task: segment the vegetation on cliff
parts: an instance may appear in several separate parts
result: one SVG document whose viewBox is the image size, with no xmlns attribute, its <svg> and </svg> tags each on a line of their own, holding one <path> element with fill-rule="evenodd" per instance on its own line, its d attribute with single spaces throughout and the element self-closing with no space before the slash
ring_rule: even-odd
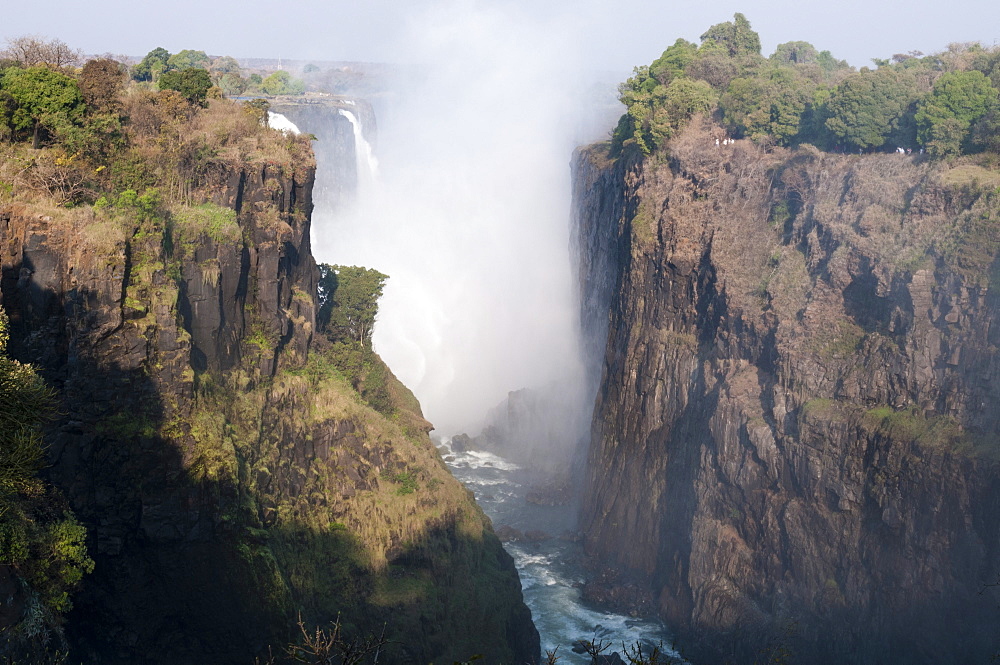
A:
<svg viewBox="0 0 1000 665">
<path fill-rule="evenodd" d="M 891 60 L 875 60 L 876 68 L 862 67 L 860 71 L 803 41 L 782 43 L 769 58 L 761 55 L 759 38 L 743 14 L 736 14 L 732 21 L 713 26 L 702 35 L 699 46 L 680 38 L 649 66 L 636 67 L 633 77 L 620 86 L 620 98 L 627 108 L 612 136 L 616 151 L 633 144 L 647 154 L 655 150 L 696 114 L 713 115 L 734 138 L 749 138 L 760 144 L 792 146 L 805 143 L 840 152 L 923 150 L 935 158 L 983 151 L 1000 152 L 997 136 L 1000 123 L 1000 48 L 988 48 L 976 43 L 951 45 L 948 51 L 926 56 L 918 52 L 894 55 Z"/>
<path fill-rule="evenodd" d="M 304 81 L 294 78 L 285 70 L 277 70 L 263 78 L 259 73 L 245 71 L 234 58 L 227 56 L 210 59 L 204 51 L 184 50 L 172 55 L 160 46 L 151 51 L 129 71 L 134 81 L 157 83 L 161 89 L 169 88 L 174 89 L 180 75 L 187 73 L 191 77 L 198 77 L 219 88 L 223 94 L 232 96 L 277 95 L 301 95 L 305 89 Z"/>
<path fill-rule="evenodd" d="M 58 648 L 63 644 L 61 629 L 64 616 L 72 607 L 70 596 L 85 574 L 93 571 L 94 561 L 88 556 L 85 544 L 86 530 L 78 521 L 61 493 L 39 477 L 45 453 L 40 426 L 54 406 L 55 396 L 33 367 L 8 358 L 5 353 L 9 334 L 6 314 L 0 307 L 0 591 L 6 599 L 0 617 L 0 633 L 4 634 L 0 655 L 11 661 L 41 659 L 49 646 Z"/>
<path fill-rule="evenodd" d="M 317 270 L 309 247 L 311 188 L 315 165 L 308 138 L 270 130 L 264 105 L 225 100 L 196 73 L 171 80 L 171 67 L 182 74 L 205 64 L 197 52 L 148 55 L 149 81 L 136 81 L 115 61 L 4 61 L 0 83 L 0 165 L 0 236 L 3 302 L 11 316 L 11 354 L 51 377 L 58 403 L 47 475 L 86 526 L 94 570 L 81 587 L 65 627 L 74 658 L 106 662 L 245 663 L 295 635 L 297 617 L 314 626 L 342 617 L 346 635 L 386 630 L 388 656 L 397 661 L 455 660 L 483 650 L 494 662 L 536 659 L 539 644 L 512 565 L 479 508 L 441 462 L 415 399 L 371 350 L 370 334 L 384 274 L 351 266 Z M 322 273 L 323 301 L 316 291 Z"/>
</svg>

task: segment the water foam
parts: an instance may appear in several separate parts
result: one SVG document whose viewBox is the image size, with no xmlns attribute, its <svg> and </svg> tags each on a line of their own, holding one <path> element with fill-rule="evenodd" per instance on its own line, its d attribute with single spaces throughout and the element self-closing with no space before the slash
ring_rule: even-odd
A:
<svg viewBox="0 0 1000 665">
<path fill-rule="evenodd" d="M 281 131 L 297 134 L 301 133 L 298 127 L 283 114 L 268 111 L 268 125 L 272 128 Z"/>
</svg>

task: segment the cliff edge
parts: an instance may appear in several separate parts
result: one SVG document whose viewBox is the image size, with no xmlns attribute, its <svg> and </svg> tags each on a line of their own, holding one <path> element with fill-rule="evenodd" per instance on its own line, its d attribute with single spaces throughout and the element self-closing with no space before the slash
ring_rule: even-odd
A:
<svg viewBox="0 0 1000 665">
<path fill-rule="evenodd" d="M 585 316 L 610 312 L 606 338 L 600 320 L 590 330 L 605 346 L 582 517 L 586 549 L 599 565 L 625 570 L 618 584 L 641 584 L 695 662 L 752 662 L 779 646 L 807 663 L 984 662 L 997 650 L 998 603 L 991 586 L 1000 571 L 1000 492 L 998 308 L 999 178 L 989 165 L 968 159 L 950 165 L 905 155 L 838 156 L 807 147 L 766 151 L 745 140 L 720 143 L 721 130 L 697 119 L 656 156 L 644 158 L 634 150 L 612 160 L 605 145 L 580 149 L 574 161 L 576 219 Z"/>
<path fill-rule="evenodd" d="M 47 478 L 60 488 L 87 529 L 96 570 L 86 578 L 65 626 L 72 659 L 92 663 L 251 663 L 273 646 L 276 655 L 296 636 L 298 617 L 309 627 L 341 619 L 348 637 L 380 632 L 385 625 L 386 657 L 395 662 L 450 662 L 484 652 L 489 663 L 537 660 L 540 645 L 513 564 L 469 493 L 450 475 L 426 434 L 430 429 L 412 395 L 387 372 L 391 408 L 376 412 L 326 360 L 316 335 L 317 273 L 309 242 L 314 167 L 307 149 L 293 159 L 212 157 L 166 208 L 152 190 L 137 198 L 135 191 L 74 209 L 15 199 L 0 209 L 0 293 L 11 324 L 10 354 L 36 365 L 59 394 L 59 415 L 47 432 L 50 461 Z"/>
</svg>

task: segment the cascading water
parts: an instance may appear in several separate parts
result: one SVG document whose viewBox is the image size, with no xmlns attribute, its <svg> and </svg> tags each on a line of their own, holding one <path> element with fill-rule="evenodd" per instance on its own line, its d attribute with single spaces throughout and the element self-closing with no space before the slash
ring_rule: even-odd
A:
<svg viewBox="0 0 1000 665">
<path fill-rule="evenodd" d="M 358 181 L 358 189 L 357 195 L 360 200 L 375 181 L 378 167 L 378 163 L 371 145 L 365 137 L 362 125 L 355 114 L 348 110 L 340 108 L 337 113 L 347 119 L 352 125 L 355 145 L 355 157 Z"/>
<path fill-rule="evenodd" d="M 668 639 L 663 627 L 657 620 L 642 620 L 589 607 L 581 598 L 583 550 L 573 535 L 576 525 L 576 507 L 572 502 L 556 501 L 554 505 L 531 497 L 554 478 L 554 466 L 565 466 L 560 480 L 571 484 L 576 471 L 570 462 L 580 447 L 588 419 L 574 403 L 591 398 L 591 381 L 571 362 L 560 366 L 561 356 L 550 353 L 552 384 L 511 395 L 498 410 L 504 415 L 505 444 L 517 448 L 527 461 L 520 464 L 488 452 L 453 448 L 450 442 L 453 428 L 437 441 L 452 472 L 470 488 L 497 528 L 523 534 L 505 543 L 521 574 L 524 594 L 546 649 L 559 647 L 560 663 L 587 665 L 590 658 L 571 652 L 573 641 L 599 639 L 613 642 L 613 651 L 640 641 L 648 646 Z M 448 319 L 441 302 L 452 291 L 472 295 L 485 284 L 471 278 L 461 247 L 455 237 L 477 243 L 497 242 L 496 228 L 470 226 L 459 210 L 464 206 L 474 215 L 477 205 L 493 205 L 488 181 L 463 180 L 446 164 L 438 164 L 439 171 L 422 169 L 420 182 L 436 182 L 441 189 L 432 203 L 437 206 L 431 214 L 419 212 L 428 188 L 400 188 L 398 165 L 389 158 L 387 171 L 381 171 L 358 115 L 341 107 L 335 113 L 352 124 L 357 175 L 357 201 L 335 213 L 321 200 L 326 173 L 318 172 L 317 210 L 314 214 L 314 243 L 318 259 L 334 263 L 367 265 L 389 273 L 397 298 L 383 298 L 375 347 L 405 381 L 408 375 L 454 377 L 455 368 L 432 365 L 449 356 L 435 355 L 434 344 L 443 344 Z M 538 279 L 531 288 L 542 295 L 549 291 L 567 302 L 565 345 L 576 343 L 573 288 L 558 290 Z M 399 326 L 396 309 L 401 306 L 424 311 L 432 325 L 427 331 L 401 326 L 384 333 L 386 322 Z M 565 258 L 570 243 L 565 221 L 553 225 L 565 234 L 556 246 Z M 389 149 L 394 127 L 380 118 L 381 143 Z M 438 271 L 451 279 L 426 290 L 427 275 Z M 443 230 L 452 235 L 433 235 L 434 248 L 416 240 L 414 233 L 441 234 Z M 416 366 L 416 371 L 399 369 L 393 359 L 402 357 Z M 511 313 L 500 309 L 482 313 L 500 320 Z M 495 222 L 529 231 L 500 215 Z M 316 143 L 316 151 L 338 149 L 321 141 Z M 442 221 L 451 217 L 459 223 L 442 227 Z M 426 217 L 431 223 L 423 227 L 414 226 Z M 469 422 L 483 417 L 485 413 L 473 413 Z M 444 252 L 444 262 L 429 259 Z M 550 212 L 540 222 L 552 224 Z M 535 259 L 556 262 L 556 256 Z M 533 266 L 523 265 L 517 268 L 529 272 Z M 532 260 L 528 251 L 522 260 Z M 497 279 L 511 279 L 497 273 Z"/>
</svg>

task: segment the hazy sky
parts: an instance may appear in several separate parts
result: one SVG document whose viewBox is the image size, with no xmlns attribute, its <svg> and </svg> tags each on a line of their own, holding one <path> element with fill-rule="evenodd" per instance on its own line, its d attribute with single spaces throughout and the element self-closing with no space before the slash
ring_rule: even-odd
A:
<svg viewBox="0 0 1000 665">
<path fill-rule="evenodd" d="M 518 17 L 517 24 L 525 29 L 524 49 L 532 50 L 547 33 L 563 32 L 571 38 L 565 55 L 588 68 L 622 71 L 651 61 L 678 36 L 695 41 L 706 28 L 742 11 L 760 34 L 766 55 L 781 41 L 806 40 L 860 67 L 871 59 L 913 50 L 931 52 L 944 49 L 950 42 L 979 41 L 990 46 L 1000 41 L 1000 4 L 994 0 L 842 0 L 835 2 L 772 0 L 718 0 L 712 3 L 641 0 L 516 0 L 498 1 L 366 0 L 204 1 L 136 2 L 132 0 L 36 0 L 32 2 L 4 1 L 0 38 L 30 34 L 57 37 L 88 52 L 142 55 L 159 45 L 173 52 L 187 48 L 240 57 L 282 57 L 292 59 L 384 61 L 401 62 L 409 59 L 405 47 L 415 30 L 426 30 L 428 16 L 450 7 L 462 12 L 474 7 Z"/>
</svg>

